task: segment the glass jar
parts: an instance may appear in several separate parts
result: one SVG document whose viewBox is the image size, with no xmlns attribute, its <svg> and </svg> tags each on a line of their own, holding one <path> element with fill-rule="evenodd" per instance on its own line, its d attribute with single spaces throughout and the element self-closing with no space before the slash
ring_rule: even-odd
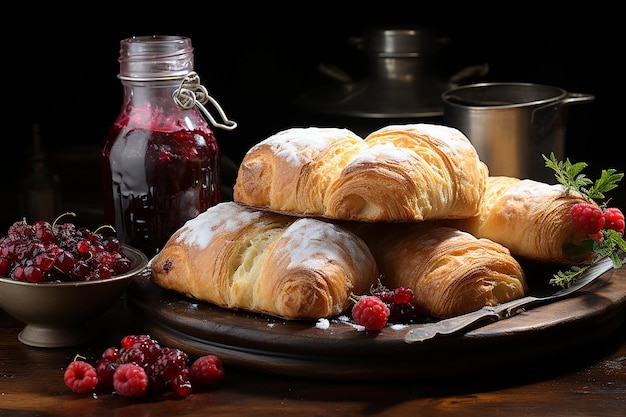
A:
<svg viewBox="0 0 626 417">
<path fill-rule="evenodd" d="M 105 222 L 115 227 L 119 240 L 140 250 L 150 257 L 156 254 L 174 232 L 190 219 L 221 201 L 220 153 L 214 133 L 202 114 L 201 110 L 213 120 L 196 97 L 202 97 L 206 103 L 208 95 L 193 70 L 194 57 L 190 38 L 176 36 L 142 36 L 121 40 L 119 77 L 123 87 L 123 101 L 121 110 L 106 136 L 102 150 L 103 197 Z M 237 125 L 231 121 L 228 125 L 219 125 L 232 129 Z"/>
</svg>

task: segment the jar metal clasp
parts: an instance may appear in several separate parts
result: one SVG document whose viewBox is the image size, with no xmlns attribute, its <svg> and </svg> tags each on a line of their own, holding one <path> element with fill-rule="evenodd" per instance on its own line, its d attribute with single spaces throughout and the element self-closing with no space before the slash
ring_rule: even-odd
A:
<svg viewBox="0 0 626 417">
<path fill-rule="evenodd" d="M 231 120 L 227 117 L 225 112 L 217 101 L 209 95 L 207 89 L 201 84 L 199 75 L 196 72 L 192 71 L 182 80 L 179 86 L 173 93 L 173 98 L 177 106 L 182 109 L 191 109 L 195 104 L 202 113 L 213 126 L 228 130 L 232 130 L 237 127 L 237 123 Z M 209 101 L 215 108 L 223 121 L 223 123 L 217 121 L 204 105 Z"/>
</svg>

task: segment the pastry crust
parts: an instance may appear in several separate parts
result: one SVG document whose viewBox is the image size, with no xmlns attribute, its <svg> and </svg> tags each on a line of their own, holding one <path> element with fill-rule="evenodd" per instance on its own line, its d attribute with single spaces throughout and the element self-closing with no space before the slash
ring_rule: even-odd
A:
<svg viewBox="0 0 626 417">
<path fill-rule="evenodd" d="M 578 244 L 587 237 L 585 233 L 577 229 L 572 221 L 570 211 L 575 204 L 586 201 L 582 195 L 572 190 L 566 194 L 564 186 L 558 184 L 552 185 L 534 180 L 500 176 L 488 177 L 486 191 L 480 209 L 479 215 L 468 219 L 456 220 L 446 224 L 469 232 L 478 237 L 488 238 L 507 247 L 514 256 L 531 260 L 561 264 L 575 264 L 587 258 L 569 257 L 563 250 L 563 244 Z"/>
<path fill-rule="evenodd" d="M 376 281 L 378 270 L 373 256 L 363 241 L 351 232 L 338 225 L 318 219 L 291 217 L 244 207 L 233 202 L 224 202 L 212 207 L 187 223 L 172 236 L 161 251 L 151 261 L 152 281 L 163 288 L 223 307 L 266 314 L 287 319 L 316 319 L 335 316 L 348 310 L 351 305 L 350 294 L 366 293 Z"/>
<path fill-rule="evenodd" d="M 454 219 L 477 215 L 488 174 L 487 166 L 480 161 L 475 149 L 461 132 L 449 127 L 427 124 L 389 125 L 372 133 L 363 139 L 347 129 L 310 127 L 289 129 L 278 133 L 253 146 L 246 154 L 240 166 L 234 189 L 234 200 L 241 204 L 299 216 L 316 216 L 342 220 L 379 221 L 421 221 L 431 219 Z"/>
<path fill-rule="evenodd" d="M 521 266 L 505 247 L 487 239 L 479 239 L 468 233 L 453 228 L 437 225 L 431 222 L 404 224 L 371 224 L 359 226 L 355 230 L 368 244 L 377 261 L 383 282 L 388 288 L 407 287 L 414 291 L 414 304 L 418 313 L 437 318 L 446 318 L 474 311 L 486 306 L 493 306 L 524 296 L 528 289 L 525 276 Z"/>
</svg>

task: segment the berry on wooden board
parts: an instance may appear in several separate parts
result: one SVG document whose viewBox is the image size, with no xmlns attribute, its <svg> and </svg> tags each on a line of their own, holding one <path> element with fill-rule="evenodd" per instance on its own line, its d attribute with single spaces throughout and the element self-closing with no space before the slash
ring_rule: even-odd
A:
<svg viewBox="0 0 626 417">
<path fill-rule="evenodd" d="M 364 326 L 366 330 L 380 330 L 390 323 L 396 324 L 409 323 L 415 316 L 415 307 L 413 303 L 414 295 L 412 289 L 404 287 L 389 288 L 382 284 L 382 275 L 377 278 L 377 285 L 370 288 L 370 293 L 365 295 L 359 295 L 351 294 L 351 298 L 354 303 L 351 313 L 353 320 L 358 324 Z"/>
<path fill-rule="evenodd" d="M 380 330 L 386 326 L 390 311 L 386 304 L 378 297 L 371 295 L 362 295 L 356 297 L 356 302 L 352 309 L 352 316 L 356 323 L 365 327 L 366 330 Z"/>
</svg>

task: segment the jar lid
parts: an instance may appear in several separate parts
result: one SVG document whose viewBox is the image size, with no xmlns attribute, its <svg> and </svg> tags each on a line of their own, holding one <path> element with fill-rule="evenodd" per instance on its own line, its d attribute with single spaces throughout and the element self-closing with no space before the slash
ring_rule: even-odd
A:
<svg viewBox="0 0 626 417">
<path fill-rule="evenodd" d="M 141 81 L 146 80 L 158 80 L 178 78 L 183 78 L 194 69 L 194 62 L 193 49 L 190 38 L 181 36 L 152 35 L 154 36 L 135 36 L 124 39 L 120 42 L 120 72 L 118 76 L 120 79 Z"/>
</svg>

